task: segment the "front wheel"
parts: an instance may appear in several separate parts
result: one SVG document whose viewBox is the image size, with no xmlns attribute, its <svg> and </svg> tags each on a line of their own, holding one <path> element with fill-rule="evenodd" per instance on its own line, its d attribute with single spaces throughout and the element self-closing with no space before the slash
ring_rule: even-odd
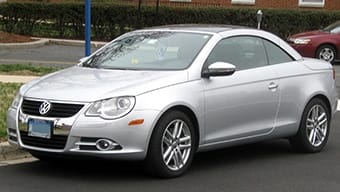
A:
<svg viewBox="0 0 340 192">
<path fill-rule="evenodd" d="M 319 47 L 316 53 L 316 57 L 320 59 L 324 60 L 332 64 L 334 64 L 335 60 L 337 56 L 336 50 L 335 50 L 333 46 L 329 45 L 323 45 Z"/>
<path fill-rule="evenodd" d="M 149 173 L 155 176 L 167 178 L 176 177 L 184 174 L 189 167 L 192 161 L 196 148 L 195 130 L 191 121 L 186 114 L 180 111 L 170 111 L 163 116 L 159 121 L 154 129 L 149 145 L 148 155 L 145 161 L 145 167 Z"/>
<path fill-rule="evenodd" d="M 307 152 L 311 153 L 315 152 L 319 152 L 323 149 L 327 142 L 329 134 L 330 126 L 330 115 L 329 111 L 325 102 L 318 98 L 315 98 L 309 102 L 305 108 L 301 119 L 300 126 L 298 132 L 294 137 L 290 138 L 290 141 L 294 149 L 303 152 Z"/>
</svg>

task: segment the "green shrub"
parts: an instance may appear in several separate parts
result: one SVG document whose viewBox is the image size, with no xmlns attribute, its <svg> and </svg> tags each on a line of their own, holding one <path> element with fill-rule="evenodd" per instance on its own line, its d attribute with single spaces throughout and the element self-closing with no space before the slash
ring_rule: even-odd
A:
<svg viewBox="0 0 340 192">
<path fill-rule="evenodd" d="M 111 3 L 92 3 L 92 39 L 99 40 L 109 40 L 126 32 L 134 29 L 159 25 L 186 23 L 228 24 L 243 25 L 251 27 L 256 27 L 256 9 L 244 8 L 201 7 L 169 7 L 161 6 L 157 14 L 156 8 L 151 6 L 142 6 L 139 13 L 137 5 L 126 5 Z M 84 4 L 80 2 L 67 2 L 63 3 L 0 3 L 0 30 L 26 35 L 65 38 L 84 39 Z M 266 30 L 270 31 L 284 38 L 293 33 L 313 29 L 318 29 L 340 19 L 340 11 L 294 10 L 263 9 L 264 17 L 262 27 Z"/>
</svg>

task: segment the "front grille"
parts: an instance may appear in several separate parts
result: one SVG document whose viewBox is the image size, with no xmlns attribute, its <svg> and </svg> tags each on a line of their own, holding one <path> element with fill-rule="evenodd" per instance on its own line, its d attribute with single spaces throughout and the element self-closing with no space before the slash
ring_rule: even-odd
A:
<svg viewBox="0 0 340 192">
<path fill-rule="evenodd" d="M 67 136 L 53 135 L 52 135 L 50 139 L 35 137 L 28 136 L 28 132 L 24 131 L 20 131 L 20 133 L 21 139 L 24 144 L 29 146 L 45 148 L 54 149 L 64 149 L 67 140 Z"/>
<path fill-rule="evenodd" d="M 80 111 L 80 109 L 85 105 L 79 104 L 73 104 L 55 103 L 51 103 L 52 106 L 50 110 L 47 114 L 43 115 L 41 115 L 39 111 L 40 105 L 44 102 L 42 101 L 25 100 L 27 99 L 23 100 L 22 106 L 21 108 L 23 113 L 30 115 L 40 116 L 53 117 L 70 117 L 74 115 Z"/>
</svg>

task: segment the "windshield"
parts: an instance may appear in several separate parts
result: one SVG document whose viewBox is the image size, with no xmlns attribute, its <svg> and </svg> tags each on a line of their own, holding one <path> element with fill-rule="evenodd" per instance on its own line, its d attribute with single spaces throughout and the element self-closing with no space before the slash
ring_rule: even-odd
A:
<svg viewBox="0 0 340 192">
<path fill-rule="evenodd" d="M 150 31 L 146 32 L 132 32 L 114 41 L 108 45 L 91 57 L 86 62 L 82 63 L 84 67 L 88 67 L 108 69 L 141 70 L 179 70 L 187 68 L 193 61 L 196 56 L 208 40 L 210 39 L 211 35 L 194 33 L 159 31 Z"/>
<path fill-rule="evenodd" d="M 338 21 L 330 25 L 325 28 L 324 27 L 324 31 L 326 31 L 330 33 L 340 33 L 340 21 Z"/>
</svg>

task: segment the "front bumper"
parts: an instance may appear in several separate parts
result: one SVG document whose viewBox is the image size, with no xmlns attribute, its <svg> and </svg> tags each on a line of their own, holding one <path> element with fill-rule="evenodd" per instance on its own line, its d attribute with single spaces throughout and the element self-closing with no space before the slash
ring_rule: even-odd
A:
<svg viewBox="0 0 340 192">
<path fill-rule="evenodd" d="M 142 110 L 138 111 L 134 110 L 127 115 L 119 119 L 113 120 L 105 120 L 99 117 L 89 117 L 84 115 L 88 107 L 86 104 L 85 107 L 72 117 L 66 118 L 50 118 L 23 114 L 21 110 L 10 108 L 7 113 L 7 129 L 9 137 L 9 143 L 23 149 L 50 153 L 70 155 L 81 155 L 104 158 L 115 159 L 141 160 L 145 158 L 147 153 L 148 146 L 155 120 L 160 112 L 153 110 Z M 54 122 L 51 139 L 47 139 L 29 136 L 27 135 L 28 129 L 28 119 L 33 119 L 46 120 Z M 99 139 L 107 139 L 113 142 L 116 147 L 107 151 L 101 151 L 94 146 Z M 144 123 L 139 125 L 129 126 L 129 122 L 136 119 L 144 119 Z"/>
</svg>

